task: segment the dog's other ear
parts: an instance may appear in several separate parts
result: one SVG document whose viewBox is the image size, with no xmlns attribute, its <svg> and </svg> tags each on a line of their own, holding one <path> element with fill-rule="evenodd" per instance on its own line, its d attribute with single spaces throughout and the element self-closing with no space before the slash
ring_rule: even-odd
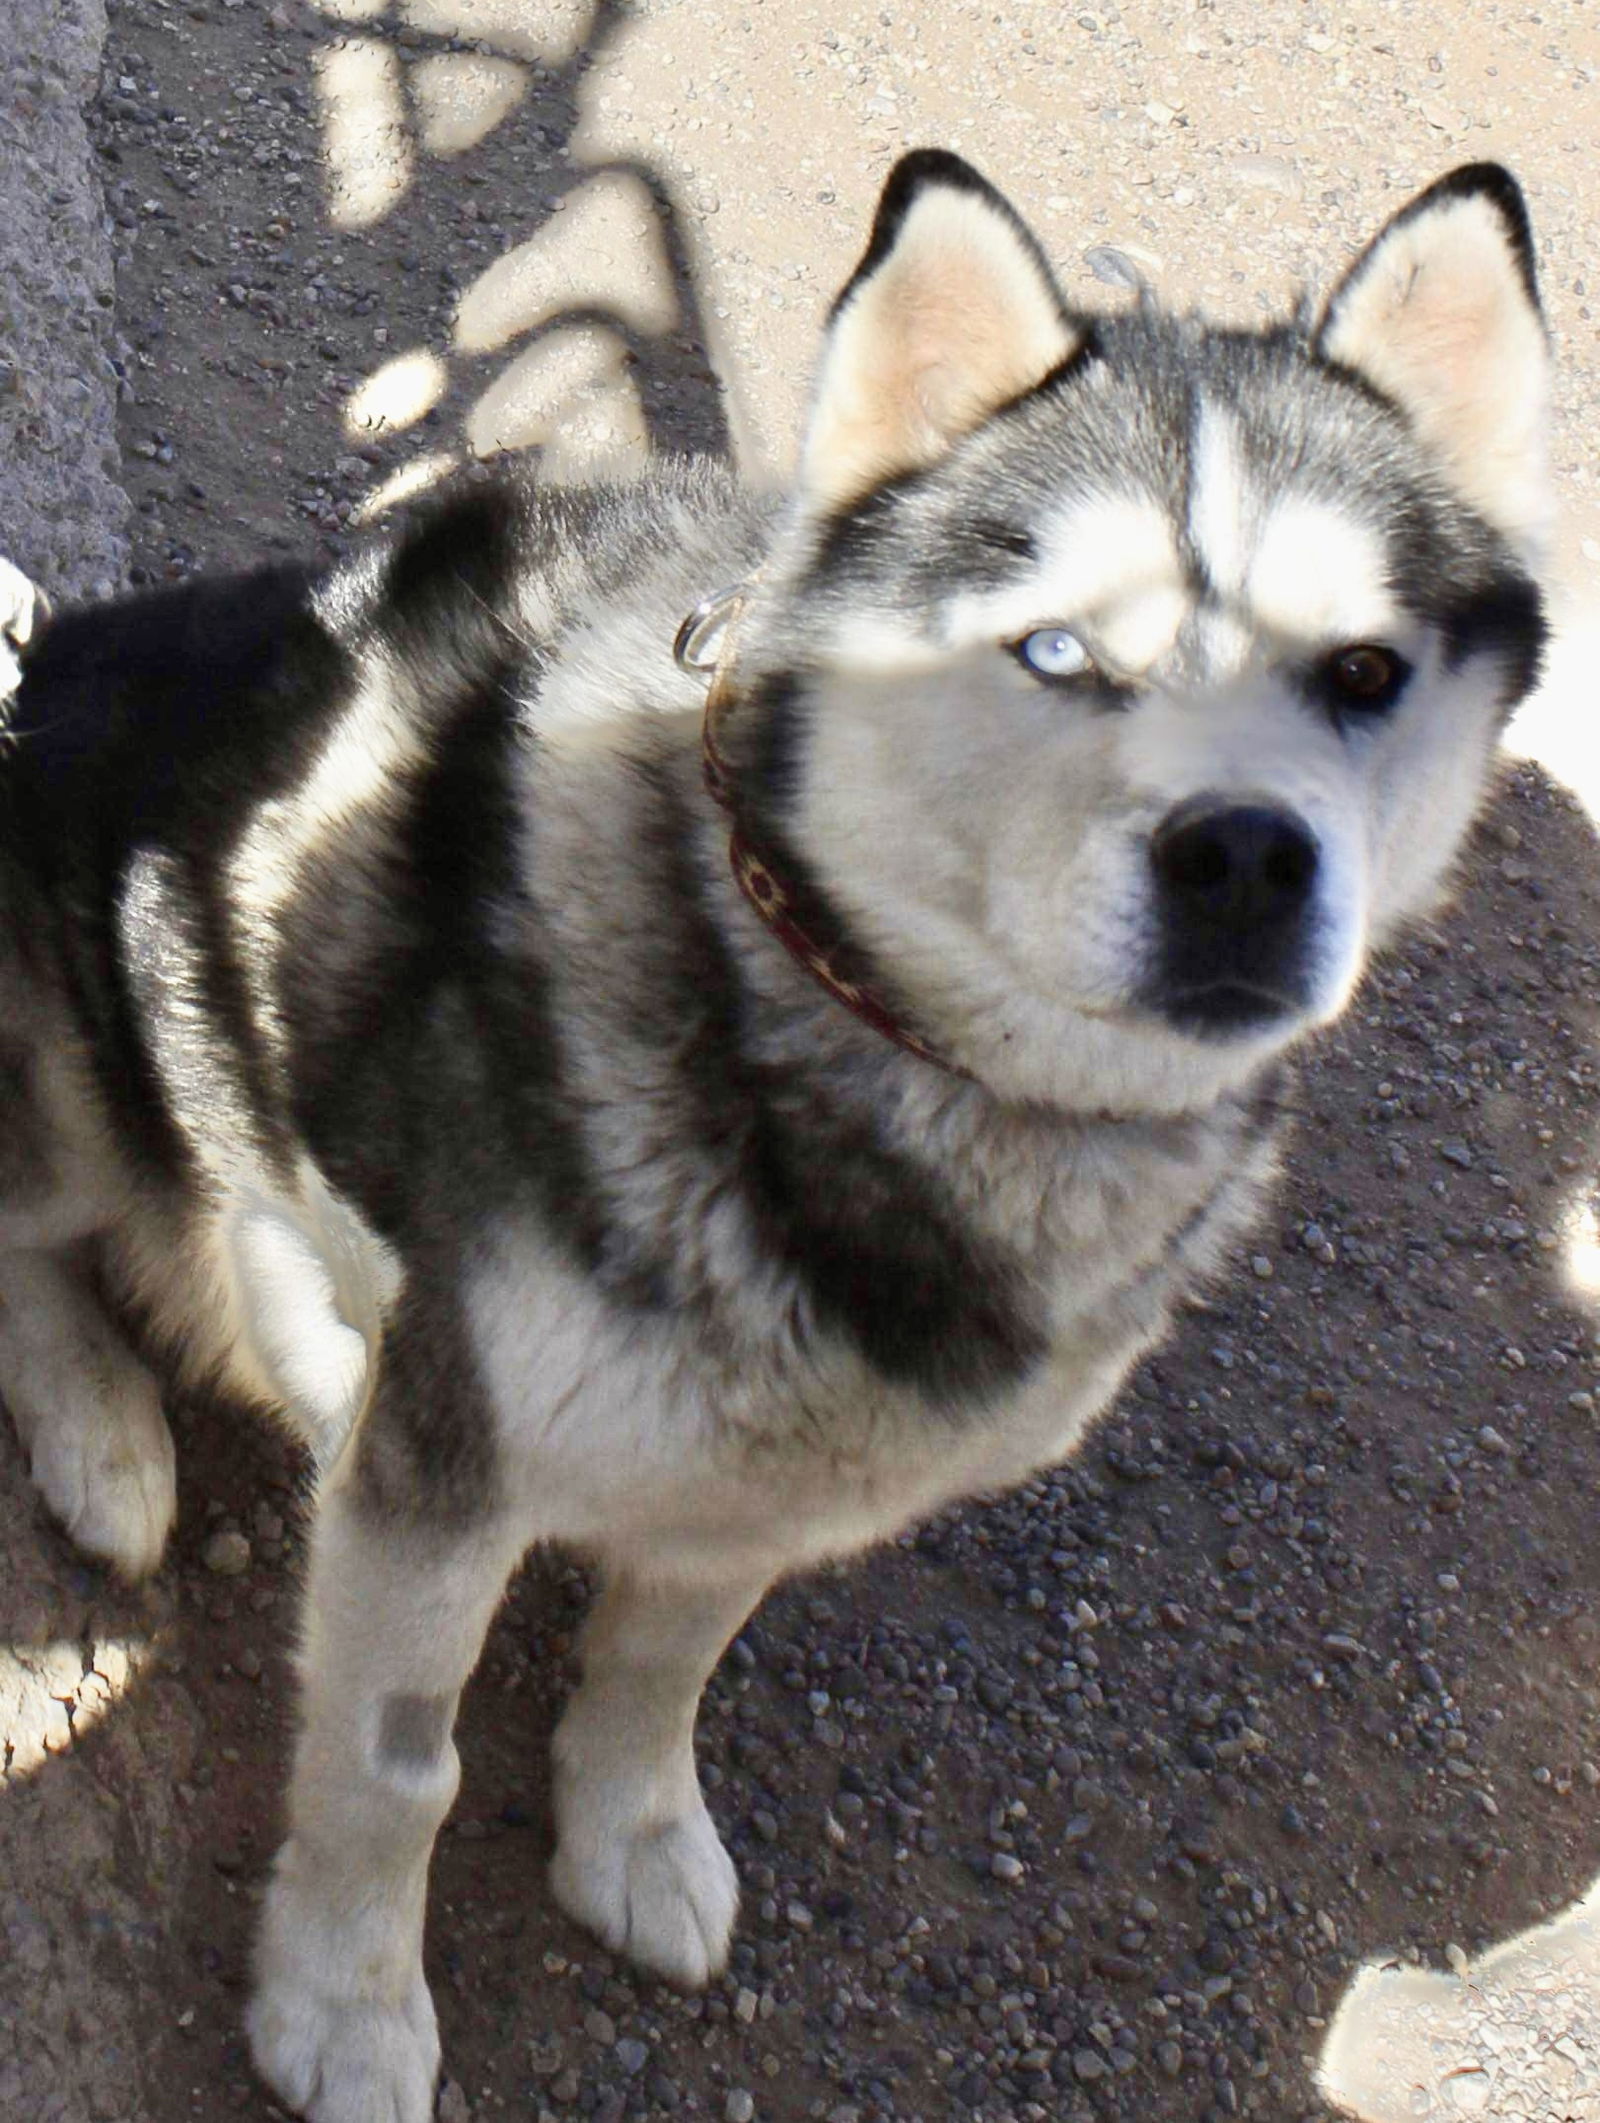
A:
<svg viewBox="0 0 1600 2123">
<path fill-rule="evenodd" d="M 1545 459 L 1548 348 L 1539 303 L 1530 227 L 1520 188 L 1501 166 L 1485 163 L 1461 167 L 1422 193 L 1378 234 L 1332 297 L 1315 341 L 1322 356 L 1359 374 L 1401 409 L 1440 458 L 1456 489 L 1519 547 L 1537 552 L 1550 510 Z"/>
<path fill-rule="evenodd" d="M 902 158 L 885 185 L 865 255 L 833 308 L 802 457 L 801 484 L 808 505 L 823 511 L 841 508 L 886 479 L 931 463 L 994 410 L 1038 384 L 1082 342 L 1037 241 L 1003 197 L 959 157 L 925 149 Z"/>
</svg>

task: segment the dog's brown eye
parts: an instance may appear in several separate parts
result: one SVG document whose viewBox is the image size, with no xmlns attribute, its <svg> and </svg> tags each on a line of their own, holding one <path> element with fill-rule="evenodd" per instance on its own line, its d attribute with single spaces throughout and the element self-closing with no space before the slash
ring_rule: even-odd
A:
<svg viewBox="0 0 1600 2123">
<path fill-rule="evenodd" d="M 1369 644 L 1355 644 L 1337 651 L 1325 664 L 1326 675 L 1338 699 L 1348 706 L 1369 709 L 1384 708 L 1396 698 L 1409 672 L 1403 660 L 1386 647 Z"/>
</svg>

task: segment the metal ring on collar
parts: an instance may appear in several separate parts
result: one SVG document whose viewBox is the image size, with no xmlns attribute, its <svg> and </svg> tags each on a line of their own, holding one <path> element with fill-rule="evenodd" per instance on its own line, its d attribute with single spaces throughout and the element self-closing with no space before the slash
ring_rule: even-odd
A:
<svg viewBox="0 0 1600 2123">
<path fill-rule="evenodd" d="M 680 669 L 703 676 L 714 670 L 718 660 L 718 643 L 747 592 L 748 585 L 742 582 L 719 590 L 702 599 L 682 621 L 674 640 L 673 656 Z"/>
</svg>

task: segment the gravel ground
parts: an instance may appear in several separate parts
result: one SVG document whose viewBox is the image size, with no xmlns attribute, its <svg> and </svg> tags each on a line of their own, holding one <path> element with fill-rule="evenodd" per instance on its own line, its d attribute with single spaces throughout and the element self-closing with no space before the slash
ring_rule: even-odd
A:
<svg viewBox="0 0 1600 2123">
<path fill-rule="evenodd" d="M 9 0 L 0 48 L 0 484 L 5 528 L 0 550 L 52 593 L 109 594 L 127 560 L 119 529 L 126 505 L 117 480 L 114 396 L 109 359 L 114 302 L 110 248 L 103 225 L 99 187 L 86 140 L 83 104 L 95 93 L 105 22 L 104 0 Z"/>
<path fill-rule="evenodd" d="M 704 1781 L 747 1888 L 728 1978 L 687 2001 L 630 1974 L 551 1910 L 544 1759 L 588 1588 L 555 1557 L 530 1564 L 494 1633 L 462 1721 L 466 1785 L 436 1865 L 429 1956 L 447 2050 L 444 2119 L 709 2116 L 730 2123 L 1326 2119 L 1310 2070 L 1353 1969 L 1384 1954 L 1443 1969 L 1570 1901 L 1600 1872 L 1600 1557 L 1588 1535 L 1600 1455 L 1596 1315 L 1567 1272 L 1596 1195 L 1597 849 L 1585 808 L 1533 764 L 1518 764 L 1471 847 L 1456 910 L 1389 963 L 1307 1072 L 1298 1145 L 1272 1215 L 1175 1342 L 1141 1370 L 1080 1463 L 773 1597 L 726 1657 L 704 1703 Z M 1600 585 L 1600 423 L 1593 319 L 1596 23 L 1584 5 L 1473 6 L 1450 23 L 1408 5 L 1027 9 L 642 1 L 630 12 L 510 0 L 118 1 L 96 133 L 117 248 L 123 436 L 136 581 L 345 543 L 374 493 L 496 441 L 582 455 L 732 444 L 752 463 L 782 461 L 821 312 L 859 247 L 876 184 L 901 146 L 938 139 L 974 155 L 1034 214 L 1075 293 L 1118 301 L 1136 277 L 1241 316 L 1337 261 L 1408 192 L 1454 161 L 1500 155 L 1529 182 L 1564 369 L 1556 452 L 1567 508 L 1559 565 L 1576 600 Z M 106 1861 L 75 1884 L 99 1989 L 79 1989 L 84 2059 L 52 2054 L 63 2120 L 266 2115 L 237 2031 L 253 1905 L 278 1829 L 302 1472 L 279 1444 L 197 1409 L 181 1415 L 185 1511 L 174 1557 L 151 1594 L 128 1601 L 55 1552 L 73 1602 L 32 1634 L 145 1645 L 143 1676 L 79 1744 L 0 1800 L 0 1846 L 43 1795 L 102 1823 Z M 118 2047 L 122 2105 L 104 2106 L 100 1999 L 138 2002 L 143 2055 Z"/>
</svg>

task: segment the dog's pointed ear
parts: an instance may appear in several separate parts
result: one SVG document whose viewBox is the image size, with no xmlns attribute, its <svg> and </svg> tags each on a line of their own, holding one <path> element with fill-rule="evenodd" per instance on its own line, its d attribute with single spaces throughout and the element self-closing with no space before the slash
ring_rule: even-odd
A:
<svg viewBox="0 0 1600 2123">
<path fill-rule="evenodd" d="M 1084 334 L 1069 316 L 1040 246 L 1009 204 L 960 157 L 923 149 L 902 158 L 885 185 L 865 256 L 834 307 L 824 346 L 802 458 L 801 490 L 809 507 L 838 510 L 884 480 L 933 462 L 989 414 L 1039 383 L 1077 349 Z"/>
<path fill-rule="evenodd" d="M 1544 450 L 1549 358 L 1538 293 L 1529 220 L 1519 187 L 1498 164 L 1475 164 L 1458 169 L 1426 190 L 1386 226 L 1357 261 L 1329 303 L 1315 341 L 1322 356 L 1360 375 L 1402 410 L 1439 458 L 1456 489 L 1519 547 L 1538 549 L 1550 509 Z"/>
</svg>

